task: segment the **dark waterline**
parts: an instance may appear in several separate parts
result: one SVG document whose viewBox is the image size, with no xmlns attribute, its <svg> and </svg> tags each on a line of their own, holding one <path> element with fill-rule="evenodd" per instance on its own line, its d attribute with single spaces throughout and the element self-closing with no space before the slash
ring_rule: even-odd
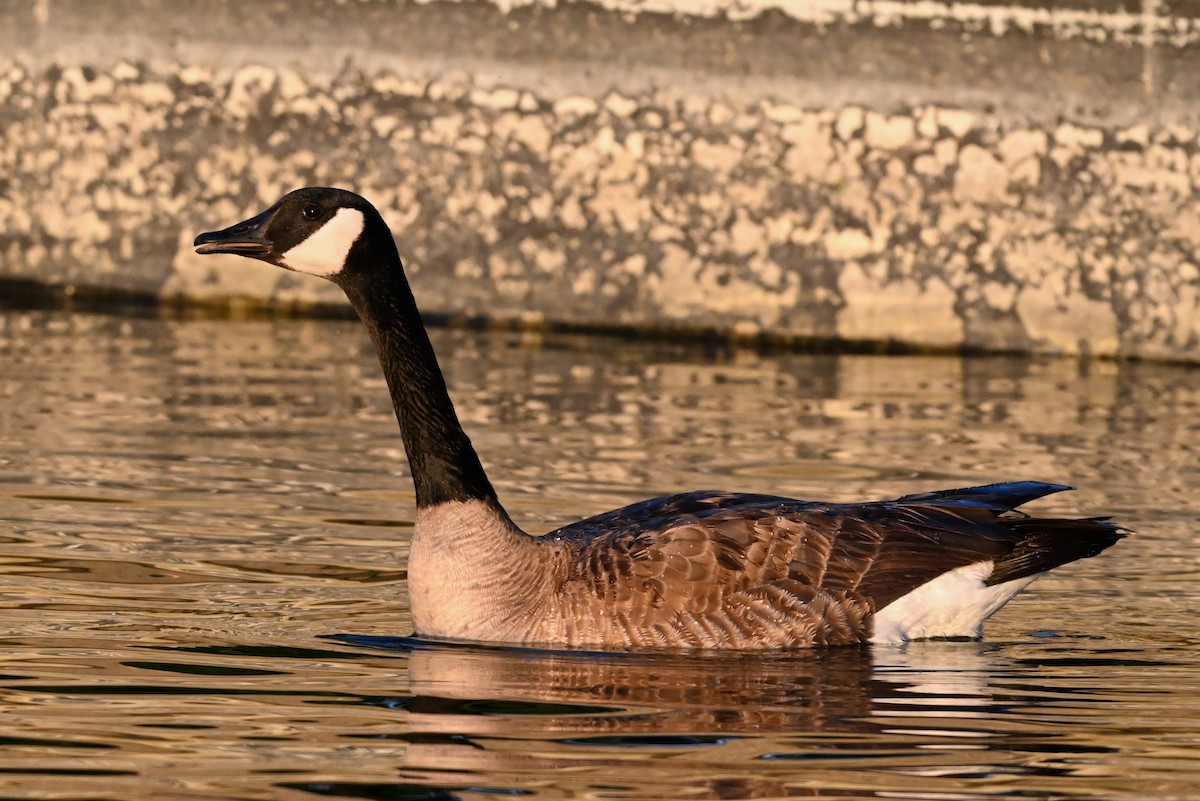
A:
<svg viewBox="0 0 1200 801">
<path fill-rule="evenodd" d="M 583 322 L 566 320 L 532 320 L 527 317 L 446 312 L 422 312 L 427 327 L 544 336 L 561 341 L 575 337 L 615 339 L 625 347 L 648 343 L 658 347 L 673 346 L 705 351 L 747 349 L 766 355 L 794 353 L 811 354 L 999 357 L 1064 358 L 1089 362 L 1093 357 L 1049 354 L 1030 354 L 1025 351 L 988 349 L 966 344 L 950 346 L 921 345 L 893 340 L 857 340 L 790 334 L 781 331 L 741 332 L 725 327 L 690 324 L 664 325 Z M 50 284 L 28 279 L 0 278 L 0 312 L 36 311 L 146 317 L 168 320 L 356 320 L 353 310 L 345 302 L 292 304 L 244 298 L 163 298 L 153 293 L 114 287 Z M 1111 357 L 1099 357 L 1099 361 L 1113 361 Z M 1195 367 L 1194 361 L 1177 362 Z M 1159 360 L 1164 364 L 1176 363 L 1169 360 Z"/>
</svg>

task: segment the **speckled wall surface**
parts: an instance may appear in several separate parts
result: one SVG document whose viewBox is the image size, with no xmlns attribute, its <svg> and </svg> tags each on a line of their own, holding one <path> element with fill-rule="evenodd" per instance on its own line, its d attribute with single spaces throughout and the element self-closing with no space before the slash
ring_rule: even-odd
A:
<svg viewBox="0 0 1200 801">
<path fill-rule="evenodd" d="M 993 4 L 833 1 L 738 5 L 733 20 L 715 5 L 676 3 L 688 16 L 633 2 L 498 6 L 487 2 L 289 2 L 0 2 L 0 276 L 209 299 L 243 297 L 289 304 L 341 302 L 333 285 L 233 258 L 196 257 L 189 246 L 195 232 L 240 220 L 297 185 L 344 185 L 372 198 L 395 229 L 421 304 L 427 311 L 599 325 L 699 329 L 795 337 L 1200 360 L 1200 32 L 1192 3 Z"/>
</svg>

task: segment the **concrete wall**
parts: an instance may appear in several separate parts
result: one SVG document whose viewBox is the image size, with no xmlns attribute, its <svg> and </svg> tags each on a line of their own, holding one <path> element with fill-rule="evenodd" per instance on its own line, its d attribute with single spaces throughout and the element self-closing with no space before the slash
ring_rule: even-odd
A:
<svg viewBox="0 0 1200 801">
<path fill-rule="evenodd" d="M 240 297 L 286 304 L 341 303 L 336 287 L 243 260 L 193 256 L 189 243 L 196 232 L 233 223 L 301 184 L 339 184 L 371 197 L 392 225 L 426 311 L 581 324 L 714 330 L 776 336 L 1200 360 L 1200 2 L 1109 1 L 956 3 L 844 0 L 620 0 L 498 5 L 483 0 L 228 2 L 0 0 L 0 276 L 222 301 Z"/>
</svg>

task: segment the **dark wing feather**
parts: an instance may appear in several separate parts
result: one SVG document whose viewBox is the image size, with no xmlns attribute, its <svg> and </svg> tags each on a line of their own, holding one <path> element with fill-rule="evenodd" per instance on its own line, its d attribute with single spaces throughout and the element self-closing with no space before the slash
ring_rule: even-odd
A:
<svg viewBox="0 0 1200 801">
<path fill-rule="evenodd" d="M 1072 486 L 1031 481 L 997 483 L 973 487 L 936 491 L 903 496 L 892 503 L 901 504 L 918 503 L 951 504 L 956 506 L 975 505 L 998 511 L 1011 511 L 1024 504 L 1051 494 L 1074 489 Z"/>
<path fill-rule="evenodd" d="M 829 507 L 828 514 L 837 520 L 823 525 L 838 530 L 822 586 L 860 591 L 879 609 L 945 572 L 973 563 L 989 561 L 995 563 L 987 584 L 995 584 L 1036 575 L 1080 558 L 1096 555 L 1129 533 L 1104 519 L 1036 519 L 1016 510 L 1021 504 L 1071 487 L 1037 482 L 1014 482 L 904 496 L 894 501 Z"/>
<path fill-rule="evenodd" d="M 830 507 L 822 513 L 824 520 L 809 519 L 813 525 L 836 532 L 822 582 L 823 587 L 858 592 L 870 599 L 877 610 L 925 583 L 950 570 L 970 564 L 995 560 L 1010 551 L 1013 546 L 1012 537 L 995 512 L 982 507 L 946 508 L 925 503 L 910 505 L 897 501 L 886 503 Z"/>
<path fill-rule="evenodd" d="M 579 541 L 616 532 L 635 534 L 658 532 L 674 525 L 694 522 L 723 510 L 742 510 L 755 511 L 786 505 L 808 505 L 801 502 L 776 496 L 704 490 L 659 497 L 639 502 L 575 522 L 552 532 L 548 536 L 575 541 Z"/>
<path fill-rule="evenodd" d="M 1039 574 L 1079 559 L 1095 556 L 1127 535 L 1128 531 L 1102 518 L 1080 519 L 1042 519 L 1029 518 L 1013 520 L 1009 524 L 1015 531 L 1024 535 L 1009 553 L 997 561 L 986 583 L 994 585 Z"/>
</svg>

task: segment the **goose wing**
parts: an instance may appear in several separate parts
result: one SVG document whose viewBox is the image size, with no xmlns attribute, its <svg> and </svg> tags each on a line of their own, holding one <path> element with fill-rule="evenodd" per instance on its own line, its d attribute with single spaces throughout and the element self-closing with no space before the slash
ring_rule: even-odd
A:
<svg viewBox="0 0 1200 801">
<path fill-rule="evenodd" d="M 806 533 L 798 503 L 759 496 L 742 496 L 720 493 L 699 493 L 662 499 L 643 508 L 640 516 L 633 509 L 620 510 L 603 523 L 617 524 L 602 531 L 598 525 L 563 533 L 575 536 L 574 580 L 585 582 L 596 596 L 613 608 L 640 604 L 655 616 L 687 611 L 710 613 L 720 609 L 731 594 L 788 577 L 792 562 Z M 810 532 L 810 539 L 825 540 L 821 532 Z"/>
<path fill-rule="evenodd" d="M 704 491 L 654 499 L 590 518 L 552 533 L 575 552 L 569 581 L 583 582 L 609 608 L 640 612 L 647 621 L 663 620 L 680 613 L 713 614 L 749 593 L 782 591 L 800 604 L 810 602 L 818 595 L 866 601 L 874 612 L 951 569 L 991 561 L 996 580 L 1023 578 L 1105 549 L 1125 533 L 1104 520 L 1048 520 L 1031 518 L 1015 509 L 1025 502 L 1068 487 L 1036 482 L 1016 482 L 905 496 L 892 501 L 857 504 L 824 504 L 771 496 Z"/>
<path fill-rule="evenodd" d="M 552 534 L 573 553 L 561 591 L 584 626 L 608 633 L 608 638 L 640 647 L 801 647 L 815 644 L 861 642 L 867 633 L 864 622 L 871 609 L 861 598 L 824 593 L 819 587 L 805 586 L 790 578 L 796 554 L 812 546 L 828 552 L 829 534 L 805 525 L 805 514 L 818 505 L 774 497 L 705 492 L 657 499 L 593 518 Z"/>
</svg>

